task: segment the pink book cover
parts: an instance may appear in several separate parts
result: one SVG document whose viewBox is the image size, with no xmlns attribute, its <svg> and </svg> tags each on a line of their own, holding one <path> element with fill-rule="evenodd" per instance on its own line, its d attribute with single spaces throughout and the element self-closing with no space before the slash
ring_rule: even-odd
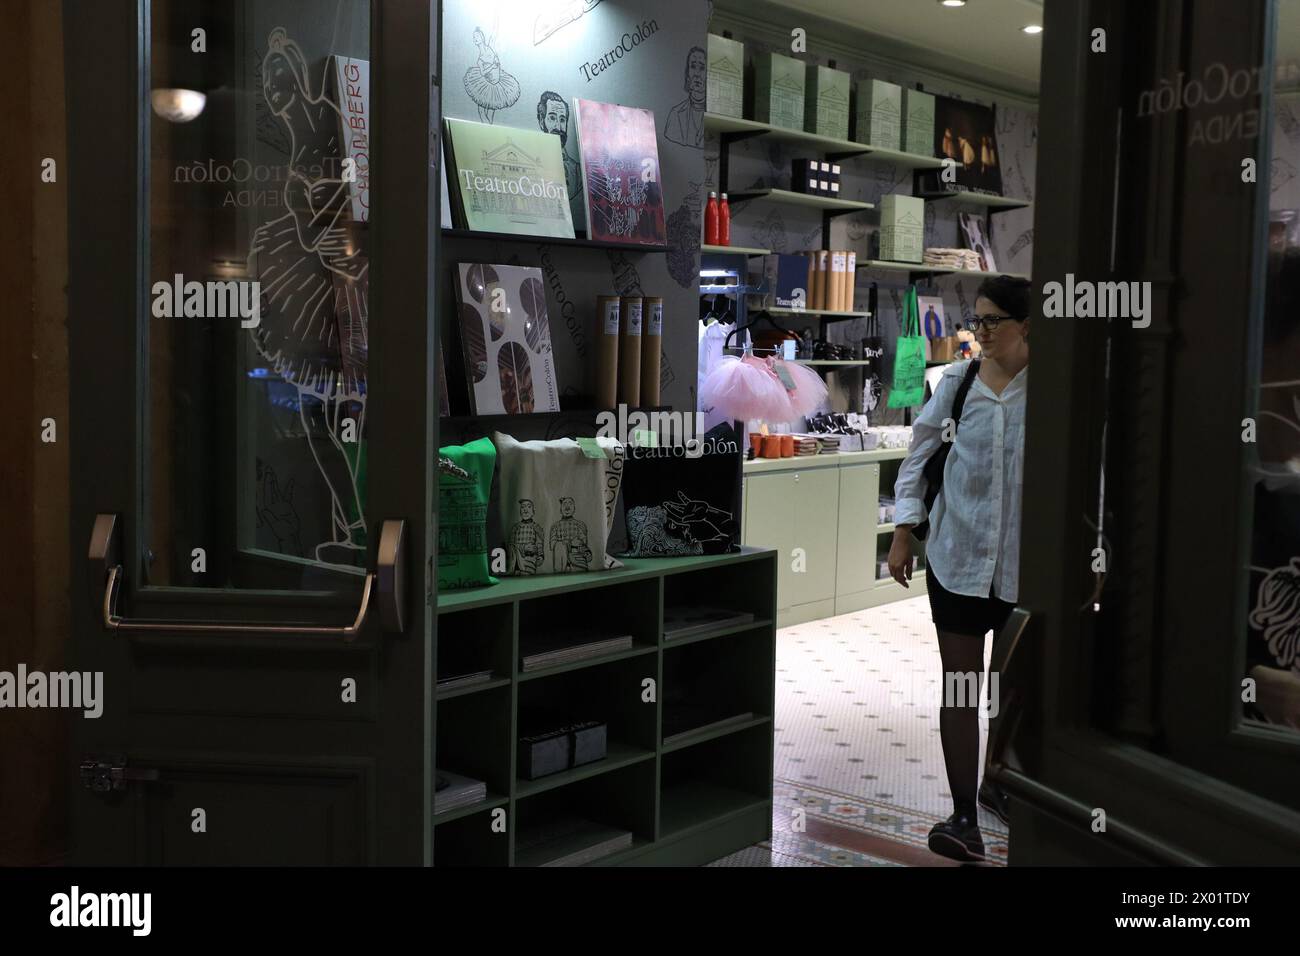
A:
<svg viewBox="0 0 1300 956">
<path fill-rule="evenodd" d="M 653 111 L 574 98 L 589 238 L 598 241 L 661 246 L 667 242 L 657 145 L 657 130 Z"/>
</svg>

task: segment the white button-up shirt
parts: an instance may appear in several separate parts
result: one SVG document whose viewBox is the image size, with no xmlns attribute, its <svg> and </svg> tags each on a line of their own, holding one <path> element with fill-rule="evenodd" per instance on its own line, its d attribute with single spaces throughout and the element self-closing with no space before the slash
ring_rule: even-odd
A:
<svg viewBox="0 0 1300 956">
<path fill-rule="evenodd" d="M 1017 601 L 1023 480 L 1024 429 L 1028 369 L 1026 365 L 997 396 L 976 376 L 967 395 L 953 446 L 945 464 L 944 481 L 931 513 L 925 560 L 943 586 L 952 593 L 976 597 L 994 596 L 1009 602 Z M 926 519 L 924 464 L 942 444 L 945 419 L 950 418 L 953 401 L 969 363 L 960 361 L 947 368 L 936 390 L 913 424 L 913 437 L 908 456 L 901 465 L 895 487 L 897 523 L 915 525 Z"/>
</svg>

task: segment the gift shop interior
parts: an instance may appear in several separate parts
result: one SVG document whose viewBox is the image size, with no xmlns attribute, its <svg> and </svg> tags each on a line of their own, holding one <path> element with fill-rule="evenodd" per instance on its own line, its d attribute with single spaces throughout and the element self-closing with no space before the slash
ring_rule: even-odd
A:
<svg viewBox="0 0 1300 956">
<path fill-rule="evenodd" d="M 4 50 L 29 79 L 16 126 L 34 172 L 4 276 L 24 305 L 3 350 L 18 370 L 18 410 L 6 418 L 5 488 L 17 488 L 11 632 L 0 663 L 6 802 L 0 861 L 10 864 L 845 867 L 1300 863 L 1300 201 L 1300 0 L 715 0 L 107 0 L 25 4 Z"/>
</svg>

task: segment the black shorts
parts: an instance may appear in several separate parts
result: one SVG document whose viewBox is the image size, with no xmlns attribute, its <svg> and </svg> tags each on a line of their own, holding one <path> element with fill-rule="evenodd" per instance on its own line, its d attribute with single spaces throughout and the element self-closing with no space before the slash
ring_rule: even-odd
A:
<svg viewBox="0 0 1300 956">
<path fill-rule="evenodd" d="M 984 598 L 954 594 L 943 587 L 931 567 L 926 568 L 926 583 L 933 622 L 938 630 L 981 637 L 991 629 L 996 635 L 1007 621 L 1015 605 L 990 595 Z"/>
</svg>

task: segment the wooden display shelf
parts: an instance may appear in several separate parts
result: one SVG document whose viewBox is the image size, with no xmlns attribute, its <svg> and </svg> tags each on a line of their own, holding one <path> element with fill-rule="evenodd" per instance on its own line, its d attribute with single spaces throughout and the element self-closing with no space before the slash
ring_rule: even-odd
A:
<svg viewBox="0 0 1300 956">
<path fill-rule="evenodd" d="M 873 364 L 873 360 L 812 360 L 797 359 L 788 361 L 795 364 L 812 367 L 852 367 L 863 366 Z"/>
<path fill-rule="evenodd" d="M 808 146 L 836 160 L 862 156 L 870 160 L 886 161 L 918 169 L 942 168 L 942 161 L 933 157 L 864 144 L 853 140 L 835 138 L 751 120 L 706 112 L 704 117 L 705 129 L 738 138 L 747 138 L 760 135 Z"/>
<path fill-rule="evenodd" d="M 865 311 L 842 311 L 819 309 L 800 309 L 772 307 L 765 310 L 776 315 L 791 315 L 796 316 L 801 315 L 820 316 L 828 318 L 841 318 L 845 319 L 870 317 L 872 313 Z"/>
<path fill-rule="evenodd" d="M 856 269 L 876 269 L 882 271 L 894 271 L 905 272 L 917 276 L 943 276 L 966 277 L 1006 276 L 1014 278 L 1029 279 L 1028 275 L 997 270 L 991 271 L 958 269 L 949 267 L 916 263 L 869 259 L 856 261 Z"/>
<path fill-rule="evenodd" d="M 467 806 L 435 813 L 433 820 L 435 826 L 444 824 L 478 813 L 505 806 L 509 803 L 509 797 L 489 791 L 485 799 Z"/>
<path fill-rule="evenodd" d="M 838 199 L 794 192 L 789 190 L 768 188 L 756 190 L 748 190 L 729 194 L 729 202 L 734 203 L 751 200 L 764 200 L 819 209 L 826 211 L 845 213 L 876 209 L 874 204 L 850 200 Z"/>
<path fill-rule="evenodd" d="M 442 228 L 442 237 L 449 239 L 456 239 L 569 246 L 606 249 L 617 249 L 631 252 L 654 253 L 665 253 L 670 247 L 666 244 L 624 243 L 594 240 L 583 237 L 574 238 L 494 232 L 454 228 Z"/>
<path fill-rule="evenodd" d="M 519 859 L 520 833 L 572 812 L 631 832 L 632 845 L 591 865 L 698 865 L 771 837 L 777 553 L 746 547 L 733 555 L 623 560 L 624 568 L 596 573 L 501 578 L 497 585 L 439 594 L 436 660 L 453 659 L 459 668 L 493 669 L 494 680 L 436 696 L 435 767 L 487 782 L 488 800 L 436 815 L 434 865 L 506 866 Z M 565 711 L 558 719 L 596 719 L 606 724 L 607 754 L 603 759 L 531 781 L 518 776 L 517 740 L 525 728 L 548 725 L 554 707 Z M 569 620 L 611 635 L 632 634 L 631 649 L 533 672 L 519 670 L 524 638 Z M 664 711 L 674 700 L 729 697 L 737 713 L 753 713 L 751 719 L 663 743 Z M 662 635 L 666 608 L 720 606 L 752 614 L 755 620 L 671 641 Z M 490 833 L 491 809 L 507 807 L 511 818 L 506 834 Z M 649 677 L 659 684 L 654 702 L 642 700 L 643 681 Z"/>
<path fill-rule="evenodd" d="M 993 212 L 1032 207 L 1031 201 L 1017 198 L 965 191 L 921 192 L 917 197 L 929 201 L 950 201 L 957 205 L 979 208 L 985 208 Z"/>
<path fill-rule="evenodd" d="M 765 256 L 771 254 L 771 250 L 757 247 L 725 246 L 708 244 L 703 244 L 700 251 L 704 254 L 739 255 L 750 256 Z"/>
</svg>

